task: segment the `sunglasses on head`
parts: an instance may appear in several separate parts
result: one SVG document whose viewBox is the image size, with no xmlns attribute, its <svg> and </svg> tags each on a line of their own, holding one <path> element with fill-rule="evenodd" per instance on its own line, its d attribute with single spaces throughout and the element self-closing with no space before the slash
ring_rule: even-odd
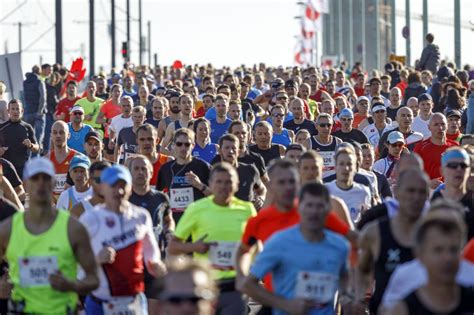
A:
<svg viewBox="0 0 474 315">
<path fill-rule="evenodd" d="M 446 165 L 447 168 L 454 169 L 458 169 L 459 167 L 464 170 L 470 166 L 463 162 L 448 162 Z"/>
<path fill-rule="evenodd" d="M 188 148 L 192 145 L 191 144 L 190 142 L 175 142 L 176 146 L 178 147 L 182 147 L 183 145 Z"/>
<path fill-rule="evenodd" d="M 330 123 L 319 123 L 319 126 L 323 128 L 327 127 L 328 128 L 332 127 L 332 124 Z"/>
</svg>

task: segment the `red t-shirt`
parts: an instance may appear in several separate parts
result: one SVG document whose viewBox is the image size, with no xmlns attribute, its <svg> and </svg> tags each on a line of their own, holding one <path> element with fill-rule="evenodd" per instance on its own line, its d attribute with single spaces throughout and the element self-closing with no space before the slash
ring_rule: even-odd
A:
<svg viewBox="0 0 474 315">
<path fill-rule="evenodd" d="M 66 123 L 70 122 L 70 112 L 71 108 L 75 105 L 78 100 L 80 100 L 80 97 L 76 97 L 75 99 L 71 100 L 70 100 L 67 98 L 62 99 L 57 105 L 56 110 L 56 115 L 59 115 L 63 113 L 65 114 L 65 116 L 64 120 Z"/>
<path fill-rule="evenodd" d="M 314 94 L 309 96 L 309 98 L 315 101 L 320 102 L 321 102 L 322 98 L 321 100 L 322 91 L 327 91 L 323 88 L 321 88 Z"/>
<path fill-rule="evenodd" d="M 415 145 L 413 152 L 418 154 L 422 159 L 424 163 L 424 167 L 425 171 L 431 179 L 442 178 L 441 169 L 441 155 L 450 147 L 456 146 L 460 145 L 457 142 L 447 139 L 445 145 L 440 145 L 432 144 L 431 137 L 427 139 L 419 142 Z"/>
<path fill-rule="evenodd" d="M 365 87 L 354 87 L 354 90 L 356 94 L 358 97 L 363 96 L 365 96 Z"/>
<path fill-rule="evenodd" d="M 114 104 L 112 99 L 110 99 L 103 103 L 103 104 L 100 109 L 100 112 L 102 112 L 107 120 L 109 120 L 109 121 L 116 116 L 121 114 L 121 108 L 119 104 Z M 107 123 L 105 127 L 105 133 L 104 138 L 108 138 L 108 129 L 109 123 Z"/>
<path fill-rule="evenodd" d="M 464 248 L 463 253 L 464 260 L 465 259 L 469 261 L 469 262 L 474 263 L 474 239 L 471 239 L 466 245 Z"/>
</svg>

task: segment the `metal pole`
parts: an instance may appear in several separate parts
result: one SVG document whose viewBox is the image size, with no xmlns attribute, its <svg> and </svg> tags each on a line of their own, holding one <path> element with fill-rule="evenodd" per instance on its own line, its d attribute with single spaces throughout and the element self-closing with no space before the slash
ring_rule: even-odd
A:
<svg viewBox="0 0 474 315">
<path fill-rule="evenodd" d="M 56 62 L 60 64 L 64 63 L 63 62 L 63 52 L 62 31 L 62 0 L 56 0 L 55 10 L 56 26 L 55 24 L 56 48 Z"/>
<path fill-rule="evenodd" d="M 422 44 L 422 48 L 425 44 L 425 38 L 428 32 L 428 0 L 423 0 L 423 33 Z"/>
<path fill-rule="evenodd" d="M 366 4 L 365 0 L 361 0 L 361 13 L 362 35 L 362 50 L 361 54 L 362 58 L 361 59 L 364 70 L 366 66 L 366 59 L 365 55 L 366 47 L 366 25 L 365 21 L 366 9 Z"/>
<path fill-rule="evenodd" d="M 147 40 L 148 42 L 148 66 L 151 67 L 151 21 L 148 21 L 147 24 L 148 32 L 147 30 L 148 36 Z"/>
<path fill-rule="evenodd" d="M 158 56 L 156 52 L 154 55 L 154 66 L 156 67 L 158 64 Z"/>
<path fill-rule="evenodd" d="M 410 19 L 410 0 L 406 0 L 405 3 L 405 7 L 406 16 L 405 14 L 406 24 L 405 22 L 408 32 L 408 33 L 406 37 L 406 64 L 408 67 L 411 63 L 411 38 Z"/>
<path fill-rule="evenodd" d="M 113 69 L 116 65 L 116 46 L 115 25 L 116 21 L 115 14 L 115 0 L 111 0 L 111 65 Z"/>
<path fill-rule="evenodd" d="M 349 34 L 349 47 L 348 52 L 349 50 L 349 56 L 346 56 L 346 60 L 348 58 L 349 63 L 349 67 L 352 67 L 354 63 L 354 55 L 353 42 L 353 38 L 352 34 Z M 354 26 L 353 23 L 353 1 L 351 0 L 349 0 L 348 6 L 349 12 L 348 11 L 349 20 L 348 22 L 350 30 L 351 28 L 352 30 Z"/>
<path fill-rule="evenodd" d="M 18 23 L 18 27 L 19 43 L 19 52 L 21 55 L 22 51 L 22 23 L 20 22 Z"/>
<path fill-rule="evenodd" d="M 338 30 L 337 34 L 338 38 L 338 65 L 339 67 L 342 62 L 343 56 L 342 57 L 343 51 L 343 34 L 342 15 L 342 8 L 343 2 L 344 1 L 340 0 L 338 2 L 338 15 L 337 19 L 338 23 Z"/>
<path fill-rule="evenodd" d="M 130 61 L 130 56 L 131 54 L 130 49 L 131 51 L 130 42 L 130 0 L 126 0 L 126 25 L 127 39 L 128 55 L 126 61 Z"/>
<path fill-rule="evenodd" d="M 396 29 L 396 0 L 391 0 L 391 45 L 392 46 L 391 49 L 394 54 L 396 54 L 396 42 L 397 44 L 396 38 L 397 34 Z"/>
<path fill-rule="evenodd" d="M 379 13 L 380 9 L 379 2 L 380 1 L 376 0 L 374 5 L 375 17 L 375 32 L 374 37 L 375 35 L 375 46 L 376 52 L 375 56 L 376 58 L 375 62 L 376 68 L 380 69 L 380 32 Z"/>
<path fill-rule="evenodd" d="M 90 8 L 89 13 L 89 34 L 90 45 L 89 59 L 90 57 L 89 63 L 90 61 L 89 72 L 91 78 L 94 75 L 95 71 L 95 42 L 94 21 L 94 0 L 89 0 L 89 4 Z"/>
<path fill-rule="evenodd" d="M 139 22 L 138 20 L 139 26 L 139 64 L 142 65 L 143 63 L 143 46 L 142 29 L 142 0 L 140 0 L 138 1 L 139 5 Z"/>
<path fill-rule="evenodd" d="M 454 33 L 455 43 L 454 41 L 455 49 L 455 62 L 457 67 L 461 69 L 461 27 L 460 0 L 455 0 L 454 3 L 454 9 L 455 13 L 454 20 Z"/>
</svg>

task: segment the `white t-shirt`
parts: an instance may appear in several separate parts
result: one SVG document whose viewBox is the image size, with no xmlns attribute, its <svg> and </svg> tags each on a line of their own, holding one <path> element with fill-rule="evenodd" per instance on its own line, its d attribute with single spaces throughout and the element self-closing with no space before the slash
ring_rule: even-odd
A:
<svg viewBox="0 0 474 315">
<path fill-rule="evenodd" d="M 422 134 L 424 139 L 431 137 L 431 132 L 428 128 L 429 121 L 432 115 L 431 115 L 429 119 L 425 121 L 418 115 L 418 116 L 414 118 L 412 125 L 412 130 L 418 132 Z"/>
<path fill-rule="evenodd" d="M 369 181 L 371 186 L 370 188 L 372 196 L 373 197 L 379 196 L 378 187 L 378 182 L 377 177 L 372 171 L 368 171 L 364 169 L 360 168 L 359 167 L 358 173 L 359 173 L 365 176 Z"/>
<path fill-rule="evenodd" d="M 78 192 L 75 187 L 76 186 L 73 186 L 63 191 L 60 195 L 57 203 L 56 205 L 56 209 L 71 210 L 74 205 L 80 202 L 86 198 L 91 197 L 93 193 L 92 187 L 91 187 L 87 190 L 84 192 Z M 70 198 L 71 194 L 73 195 L 73 199 Z"/>
<path fill-rule="evenodd" d="M 428 280 L 428 275 L 426 269 L 417 258 L 416 259 L 398 266 L 395 270 L 390 278 L 389 282 L 382 299 L 382 305 L 386 308 L 390 308 L 392 307 L 412 292 L 425 285 Z M 465 260 L 461 260 L 460 266 L 456 278 L 457 284 L 468 287 L 474 286 L 474 264 Z"/>
<path fill-rule="evenodd" d="M 131 127 L 133 126 L 133 122 L 131 117 L 127 118 L 123 118 L 122 114 L 121 114 L 112 118 L 111 122 L 109 126 L 109 132 L 113 131 L 116 139 L 120 132 L 123 128 Z"/>
<path fill-rule="evenodd" d="M 341 198 L 345 203 L 349 209 L 352 221 L 355 223 L 359 221 L 361 216 L 361 209 L 368 210 L 371 206 L 371 193 L 368 187 L 354 182 L 352 188 L 348 190 L 344 190 L 340 188 L 336 185 L 336 180 L 326 184 L 326 185 L 332 195 Z"/>
<path fill-rule="evenodd" d="M 378 130 L 375 125 L 375 123 L 374 123 L 365 127 L 362 131 L 367 137 L 369 141 L 375 149 L 376 147 L 377 149 L 381 135 L 382 135 L 386 132 L 391 130 L 395 128 L 390 124 L 386 124 L 385 128 L 383 129 L 381 133 Z"/>
</svg>

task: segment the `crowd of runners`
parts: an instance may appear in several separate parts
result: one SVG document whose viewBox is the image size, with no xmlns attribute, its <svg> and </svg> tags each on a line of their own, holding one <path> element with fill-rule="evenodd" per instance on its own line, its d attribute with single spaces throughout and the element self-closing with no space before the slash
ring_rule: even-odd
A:
<svg viewBox="0 0 474 315">
<path fill-rule="evenodd" d="M 473 314 L 474 305 L 474 242 L 469 241 L 474 235 L 474 73 L 443 62 L 433 70 L 405 67 L 397 62 L 389 62 L 382 71 L 368 71 L 359 64 L 326 69 L 311 67 L 271 67 L 264 64 L 233 69 L 202 65 L 142 67 L 126 65 L 124 69 L 96 75 L 88 82 L 75 82 L 61 64 L 34 66 L 26 76 L 21 99 L 2 99 L 9 87 L 0 82 L 0 191 L 0 256 L 3 260 L 0 278 L 1 314 L 223 314 Z"/>
</svg>

